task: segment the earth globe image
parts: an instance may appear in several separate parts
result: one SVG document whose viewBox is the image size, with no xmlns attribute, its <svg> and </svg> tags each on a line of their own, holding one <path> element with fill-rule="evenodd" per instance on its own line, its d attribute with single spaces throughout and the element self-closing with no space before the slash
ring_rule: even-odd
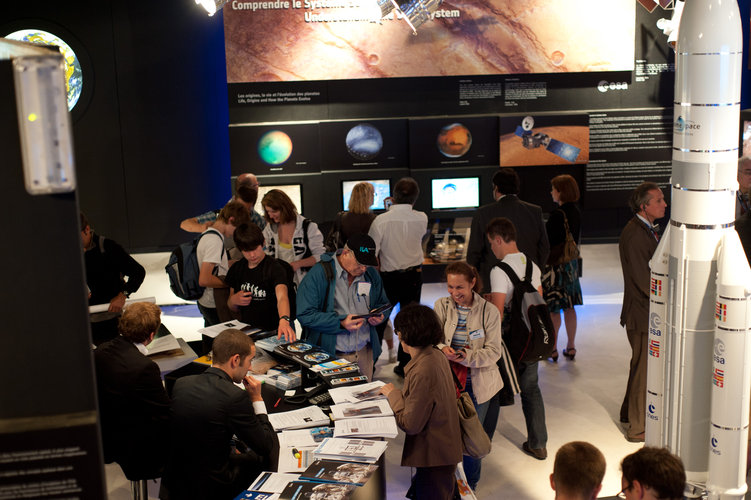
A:
<svg viewBox="0 0 751 500">
<path fill-rule="evenodd" d="M 371 124 L 365 123 L 361 123 L 350 129 L 345 140 L 347 150 L 351 156 L 359 160 L 371 160 L 379 154 L 383 146 L 383 139 L 379 130 Z"/>
<path fill-rule="evenodd" d="M 470 148 L 472 144 L 472 137 L 470 132 L 465 126 L 460 123 L 452 123 L 442 128 L 437 137 L 437 145 L 440 152 L 445 156 L 449 158 L 457 158 L 463 156 Z"/>
<path fill-rule="evenodd" d="M 290 156 L 293 148 L 292 142 L 289 136 L 284 132 L 277 130 L 273 130 L 263 134 L 259 140 L 257 148 L 259 155 L 264 162 L 271 165 L 278 165 L 285 162 Z"/>
<path fill-rule="evenodd" d="M 67 43 L 57 36 L 48 32 L 37 29 L 27 29 L 14 32 L 5 37 L 14 40 L 59 47 L 64 59 L 68 110 L 72 110 L 80 98 L 83 83 L 81 66 L 78 58 L 72 49 Z"/>
</svg>

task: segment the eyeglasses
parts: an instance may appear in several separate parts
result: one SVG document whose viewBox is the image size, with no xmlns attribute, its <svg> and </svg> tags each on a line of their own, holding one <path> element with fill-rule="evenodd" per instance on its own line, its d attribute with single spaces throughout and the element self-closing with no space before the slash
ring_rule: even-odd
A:
<svg viewBox="0 0 751 500">
<path fill-rule="evenodd" d="M 633 486 L 632 483 L 629 483 L 629 485 L 621 490 L 616 496 L 618 498 L 623 498 L 623 499 L 627 498 L 626 495 L 626 491 L 630 490 L 632 487 Z"/>
</svg>

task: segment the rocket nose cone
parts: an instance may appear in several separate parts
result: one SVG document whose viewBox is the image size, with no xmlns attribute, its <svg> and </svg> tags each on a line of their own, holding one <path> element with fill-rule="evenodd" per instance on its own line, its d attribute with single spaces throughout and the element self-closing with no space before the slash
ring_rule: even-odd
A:
<svg viewBox="0 0 751 500">
<path fill-rule="evenodd" d="M 677 49 L 678 53 L 701 53 L 710 49 L 716 50 L 721 48 L 725 51 L 731 51 L 742 50 L 743 40 L 740 12 L 736 1 L 718 0 L 692 0 L 685 3 L 679 26 Z"/>
</svg>

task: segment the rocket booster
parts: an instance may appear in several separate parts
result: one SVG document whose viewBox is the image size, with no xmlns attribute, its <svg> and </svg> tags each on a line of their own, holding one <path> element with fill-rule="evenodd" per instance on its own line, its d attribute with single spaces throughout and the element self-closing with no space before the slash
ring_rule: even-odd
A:
<svg viewBox="0 0 751 500">
<path fill-rule="evenodd" d="M 703 485 L 717 477 L 716 491 L 737 491 L 741 486 L 710 472 L 710 450 L 715 430 L 709 422 L 727 422 L 720 417 L 729 398 L 715 396 L 718 408 L 708 405 L 713 394 L 713 352 L 715 345 L 715 308 L 718 290 L 726 286 L 722 281 L 739 274 L 738 269 L 749 269 L 740 245 L 728 243 L 734 236 L 734 218 L 737 166 L 742 53 L 742 34 L 737 0 L 688 0 L 685 5 L 679 28 L 676 56 L 672 174 L 671 181 L 672 206 L 670 228 L 651 262 L 653 283 L 667 270 L 666 307 L 654 296 L 651 301 L 650 320 L 664 318 L 660 346 L 662 360 L 648 358 L 647 444 L 667 447 L 682 458 L 689 483 Z M 727 450 L 721 457 L 725 468 L 745 462 L 745 443 L 741 450 Z M 744 364 L 745 350 L 739 349 L 724 357 L 728 365 Z M 745 406 L 746 428 L 748 424 L 748 386 L 745 396 L 734 394 Z M 734 298 L 746 296 L 733 286 Z M 649 341 L 657 340 L 651 331 Z M 743 385 L 734 385 L 735 391 Z M 731 425 L 744 425 L 735 421 Z"/>
</svg>

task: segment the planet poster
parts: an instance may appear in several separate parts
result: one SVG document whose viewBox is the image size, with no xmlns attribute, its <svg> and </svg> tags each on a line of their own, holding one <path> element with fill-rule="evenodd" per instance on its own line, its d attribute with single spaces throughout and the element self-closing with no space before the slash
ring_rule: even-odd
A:
<svg viewBox="0 0 751 500">
<path fill-rule="evenodd" d="M 230 155 L 232 174 L 237 175 L 244 172 L 251 171 L 258 175 L 271 174 L 320 172 L 320 147 L 318 123 L 312 124 L 292 124 L 260 126 L 233 125 L 229 127 Z"/>
<path fill-rule="evenodd" d="M 228 83 L 311 81 L 405 77 L 631 71 L 634 67 L 635 2 L 631 0 L 612 0 L 597 2 L 586 0 L 446 0 L 414 36 L 410 27 L 393 12 L 382 19 L 373 0 L 277 0 L 268 2 L 228 1 L 223 10 Z"/>
<path fill-rule="evenodd" d="M 78 57 L 71 47 L 66 42 L 56 35 L 43 30 L 33 29 L 23 29 L 4 36 L 8 39 L 58 47 L 64 59 L 68 110 L 72 110 L 80 98 L 83 86 L 83 77 L 81 65 Z"/>
<path fill-rule="evenodd" d="M 415 119 L 409 121 L 410 153 L 410 168 L 417 169 L 443 167 L 457 167 L 498 165 L 498 149 L 497 144 L 498 118 L 494 116 L 484 117 L 463 117 L 459 120 L 453 119 Z"/>
<path fill-rule="evenodd" d="M 589 117 L 584 113 L 574 115 L 532 115 L 501 117 L 499 145 L 500 164 L 504 167 L 587 164 L 589 160 Z"/>
<path fill-rule="evenodd" d="M 407 119 L 390 120 L 349 121 L 325 122 L 320 125 L 322 171 L 334 171 L 341 170 L 369 172 L 372 178 L 372 168 L 407 168 L 407 144 L 408 132 Z"/>
</svg>

